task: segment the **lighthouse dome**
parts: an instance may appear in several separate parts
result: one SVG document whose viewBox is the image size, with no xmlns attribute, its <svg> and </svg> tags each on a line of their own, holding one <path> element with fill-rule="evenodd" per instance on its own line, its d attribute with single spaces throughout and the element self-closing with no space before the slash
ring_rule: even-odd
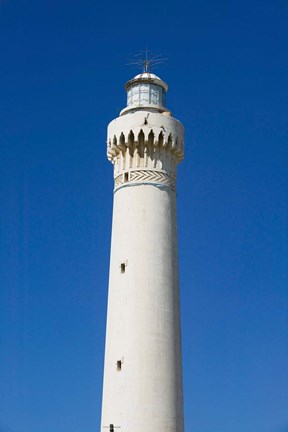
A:
<svg viewBox="0 0 288 432">
<path fill-rule="evenodd" d="M 156 79 L 161 80 L 158 76 L 152 73 L 148 72 L 144 72 L 140 74 L 139 74 L 134 77 L 134 79 L 144 78 L 145 79 L 149 78 L 150 79 Z"/>
</svg>

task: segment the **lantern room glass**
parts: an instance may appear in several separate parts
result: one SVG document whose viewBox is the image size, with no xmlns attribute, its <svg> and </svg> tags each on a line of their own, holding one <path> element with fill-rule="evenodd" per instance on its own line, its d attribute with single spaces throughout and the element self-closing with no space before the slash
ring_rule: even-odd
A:
<svg viewBox="0 0 288 432">
<path fill-rule="evenodd" d="M 145 106 L 149 105 L 160 106 L 165 106 L 165 90 L 160 86 L 153 84 L 142 83 L 138 83 L 130 87 L 127 93 L 127 106 Z"/>
</svg>

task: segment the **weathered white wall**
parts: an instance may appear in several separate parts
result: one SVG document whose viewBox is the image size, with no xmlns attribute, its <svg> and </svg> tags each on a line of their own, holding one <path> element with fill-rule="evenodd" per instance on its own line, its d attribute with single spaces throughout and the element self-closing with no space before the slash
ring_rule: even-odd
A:
<svg viewBox="0 0 288 432">
<path fill-rule="evenodd" d="M 114 176 L 115 182 L 107 322 L 101 432 L 111 424 L 121 432 L 183 432 L 182 372 L 178 274 L 176 200 L 175 186 L 177 165 L 183 158 L 184 145 L 182 124 L 166 112 L 162 113 L 142 110 L 125 114 L 112 121 L 108 127 L 107 155 L 114 165 Z M 117 370 L 117 360 L 122 362 L 121 372 Z M 121 273 L 121 263 L 126 264 L 125 273 Z"/>
<path fill-rule="evenodd" d="M 142 432 L 152 431 L 163 432 L 183 432 L 182 376 L 181 361 L 177 244 L 175 192 L 149 185 L 139 185 L 132 187 L 125 187 L 116 191 L 114 198 L 112 240 L 106 345 L 102 423 L 102 427 L 112 423 L 116 426 L 121 426 L 121 431 Z M 119 269 L 122 262 L 128 263 L 124 275 Z M 123 360 L 122 370 L 117 372 L 116 361 Z"/>
</svg>

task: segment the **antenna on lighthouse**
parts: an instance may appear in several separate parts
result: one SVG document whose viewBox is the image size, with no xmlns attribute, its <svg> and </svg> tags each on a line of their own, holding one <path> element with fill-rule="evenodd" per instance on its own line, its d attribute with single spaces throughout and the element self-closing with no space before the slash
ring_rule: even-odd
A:
<svg viewBox="0 0 288 432">
<path fill-rule="evenodd" d="M 168 60 L 161 55 L 163 54 L 154 55 L 151 51 L 146 49 L 141 51 L 133 56 L 134 58 L 130 61 L 127 64 L 143 70 L 143 73 L 150 73 L 151 68 L 155 69 L 157 68 L 162 64 L 163 64 Z"/>
</svg>

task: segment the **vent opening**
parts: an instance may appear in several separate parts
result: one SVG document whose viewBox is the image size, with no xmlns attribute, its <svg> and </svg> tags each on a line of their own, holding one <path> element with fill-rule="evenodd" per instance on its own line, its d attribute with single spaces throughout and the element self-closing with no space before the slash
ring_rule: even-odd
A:
<svg viewBox="0 0 288 432">
<path fill-rule="evenodd" d="M 125 273 L 126 269 L 126 264 L 125 263 L 121 263 L 120 267 L 121 273 Z"/>
<path fill-rule="evenodd" d="M 117 371 L 121 371 L 122 367 L 122 361 L 120 360 L 118 360 L 116 364 L 117 366 Z"/>
</svg>

